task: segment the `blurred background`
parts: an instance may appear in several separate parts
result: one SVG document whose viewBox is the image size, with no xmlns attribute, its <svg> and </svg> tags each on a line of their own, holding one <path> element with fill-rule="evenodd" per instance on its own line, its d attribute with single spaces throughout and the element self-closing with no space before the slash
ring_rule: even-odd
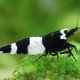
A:
<svg viewBox="0 0 80 80">
<path fill-rule="evenodd" d="M 7 45 L 20 40 L 27 37 L 34 36 L 43 36 L 47 34 L 55 31 L 61 29 L 68 28 L 70 29 L 76 27 L 77 21 L 77 17 L 78 19 L 78 26 L 80 26 L 80 0 L 0 0 L 0 47 Z M 28 55 L 22 55 L 24 54 L 19 55 L 1 54 L 0 57 L 0 80 L 3 80 L 5 78 L 10 77 L 13 71 L 21 60 Z M 69 41 L 73 40 L 77 42 L 80 42 L 79 34 L 80 34 L 78 31 L 74 36 L 69 39 Z"/>
</svg>

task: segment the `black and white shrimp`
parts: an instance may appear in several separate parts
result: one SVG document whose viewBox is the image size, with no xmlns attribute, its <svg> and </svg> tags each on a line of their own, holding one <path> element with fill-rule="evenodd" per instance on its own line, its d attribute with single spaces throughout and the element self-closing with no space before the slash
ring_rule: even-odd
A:
<svg viewBox="0 0 80 80">
<path fill-rule="evenodd" d="M 75 60 L 75 58 L 72 53 L 72 51 L 71 53 L 72 49 L 76 49 L 75 50 L 77 54 L 77 50 L 76 46 L 75 46 L 72 44 L 71 44 L 68 42 L 67 41 L 70 36 L 74 35 L 74 33 L 80 29 L 80 28 L 76 27 L 77 28 L 74 28 L 69 31 L 68 31 L 67 27 L 66 29 L 59 30 L 46 35 L 42 37 L 34 37 L 26 38 L 15 43 L 9 44 L 11 45 L 4 46 L 0 48 L 0 54 L 4 53 L 17 54 L 21 54 L 21 53 L 25 54 L 34 55 L 41 54 L 41 55 L 36 61 L 43 56 L 46 56 L 49 52 L 50 55 L 55 56 L 57 55 L 57 58 L 59 58 L 58 54 L 64 54 L 69 53 L 69 56 L 72 56 Z M 65 49 L 67 49 L 67 51 L 62 51 Z M 43 54 L 44 53 L 46 54 Z"/>
</svg>

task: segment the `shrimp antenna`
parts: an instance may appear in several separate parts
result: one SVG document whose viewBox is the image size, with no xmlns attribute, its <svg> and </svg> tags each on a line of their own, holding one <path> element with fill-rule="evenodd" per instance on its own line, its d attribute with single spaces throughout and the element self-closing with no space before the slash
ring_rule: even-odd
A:
<svg viewBox="0 0 80 80">
<path fill-rule="evenodd" d="M 77 20 L 76 29 L 78 27 L 78 23 L 79 13 L 79 0 L 77 0 L 77 4 L 76 2 L 77 6 Z"/>
<path fill-rule="evenodd" d="M 76 28 L 78 27 L 78 15 L 77 17 L 77 21 Z"/>
</svg>

